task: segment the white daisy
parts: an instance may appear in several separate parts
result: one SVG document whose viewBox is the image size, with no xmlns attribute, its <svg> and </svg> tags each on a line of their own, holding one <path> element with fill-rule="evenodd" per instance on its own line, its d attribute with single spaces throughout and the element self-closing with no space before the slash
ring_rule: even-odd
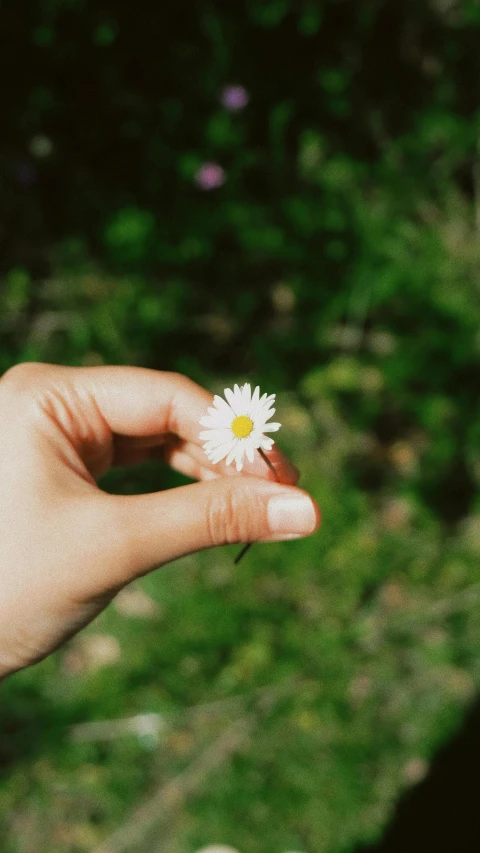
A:
<svg viewBox="0 0 480 853">
<path fill-rule="evenodd" d="M 224 392 L 226 401 L 218 395 L 214 395 L 214 406 L 208 408 L 209 415 L 200 418 L 200 424 L 209 428 L 199 433 L 200 439 L 205 442 L 203 446 L 210 461 L 216 463 L 226 457 L 226 466 L 235 460 L 237 471 L 242 471 L 245 453 L 250 462 L 253 462 L 255 449 L 271 450 L 274 440 L 263 433 L 276 431 L 281 427 L 280 423 L 266 423 L 276 410 L 272 406 L 275 400 L 275 394 L 268 396 L 265 392 L 260 399 L 260 389 L 257 385 L 252 395 L 250 383 L 246 383 L 240 388 L 236 383 L 233 391 L 227 387 Z"/>
</svg>

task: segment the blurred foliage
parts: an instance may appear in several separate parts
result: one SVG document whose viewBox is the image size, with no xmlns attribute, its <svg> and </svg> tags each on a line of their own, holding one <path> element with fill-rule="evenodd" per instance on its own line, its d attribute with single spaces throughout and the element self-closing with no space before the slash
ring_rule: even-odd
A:
<svg viewBox="0 0 480 853">
<path fill-rule="evenodd" d="M 422 779 L 438 746 L 455 731 L 480 685 L 480 416 L 479 405 L 480 227 L 478 3 L 470 0 L 359 3 L 354 0 L 252 0 L 227 3 L 165 1 L 154 14 L 148 4 L 108 0 L 21 0 L 0 12 L 0 49 L 8 64 L 3 90 L 4 129 L 0 143 L 1 188 L 0 372 L 19 360 L 36 360 L 73 365 L 136 364 L 185 373 L 215 392 L 234 382 L 251 381 L 278 393 L 279 443 L 302 471 L 301 484 L 323 507 L 323 527 L 315 537 L 295 543 L 258 545 L 234 568 L 238 546 L 191 556 L 146 578 L 54 657 L 2 684 L 0 810 L 5 853 L 88 853 L 111 833 L 136 833 L 135 841 L 112 849 L 190 853 L 213 840 L 231 844 L 243 853 L 339 853 L 379 837 L 402 790 Z M 107 474 L 100 484 L 106 491 L 131 493 L 174 487 L 187 479 L 153 464 Z M 151 713 L 161 728 L 110 737 L 72 740 L 74 725 Z M 208 764 L 205 751 L 238 719 L 246 726 L 244 739 Z M 229 81 L 245 85 L 251 102 L 236 113 L 222 106 L 219 93 Z M 196 170 L 208 161 L 225 169 L 225 185 L 207 192 L 195 183 Z M 172 778 L 183 795 L 169 808 Z M 134 811 L 144 801 L 143 825 Z"/>
</svg>

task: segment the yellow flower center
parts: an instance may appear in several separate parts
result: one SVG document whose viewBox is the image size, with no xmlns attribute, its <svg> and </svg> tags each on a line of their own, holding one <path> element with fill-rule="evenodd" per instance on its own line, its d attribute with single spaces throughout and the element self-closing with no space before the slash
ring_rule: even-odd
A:
<svg viewBox="0 0 480 853">
<path fill-rule="evenodd" d="M 231 424 L 231 428 L 233 433 L 236 438 L 244 438 L 250 435 L 252 431 L 253 427 L 253 422 L 248 416 L 242 415 L 236 417 Z"/>
</svg>

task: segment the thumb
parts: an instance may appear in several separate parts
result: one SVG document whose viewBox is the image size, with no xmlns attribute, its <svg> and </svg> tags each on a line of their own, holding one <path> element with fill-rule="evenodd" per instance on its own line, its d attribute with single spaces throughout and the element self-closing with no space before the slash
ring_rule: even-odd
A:
<svg viewBox="0 0 480 853">
<path fill-rule="evenodd" d="M 123 575 L 112 579 L 113 583 L 126 583 L 154 568 L 191 553 L 218 545 L 238 543 L 275 541 L 310 535 L 318 529 L 321 519 L 320 509 L 314 500 L 301 488 L 276 484 L 259 477 L 222 477 L 216 480 L 199 482 L 157 493 L 132 496 L 108 496 L 114 518 L 108 528 L 115 536 L 115 548 L 118 558 L 114 571 Z"/>
</svg>

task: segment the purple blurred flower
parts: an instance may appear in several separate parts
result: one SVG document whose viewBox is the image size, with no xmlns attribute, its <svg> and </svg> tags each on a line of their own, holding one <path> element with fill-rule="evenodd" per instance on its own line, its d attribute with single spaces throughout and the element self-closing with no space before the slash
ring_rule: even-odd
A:
<svg viewBox="0 0 480 853">
<path fill-rule="evenodd" d="M 203 190 L 210 190 L 215 189 L 223 185 L 226 180 L 226 174 L 223 168 L 219 164 L 211 162 L 204 162 L 196 172 L 194 180 L 198 187 Z"/>
<path fill-rule="evenodd" d="M 221 104 L 227 109 L 231 111 L 239 110 L 243 108 L 248 104 L 250 99 L 247 90 L 242 86 L 238 84 L 233 85 L 226 85 L 222 90 L 220 98 Z"/>
</svg>

